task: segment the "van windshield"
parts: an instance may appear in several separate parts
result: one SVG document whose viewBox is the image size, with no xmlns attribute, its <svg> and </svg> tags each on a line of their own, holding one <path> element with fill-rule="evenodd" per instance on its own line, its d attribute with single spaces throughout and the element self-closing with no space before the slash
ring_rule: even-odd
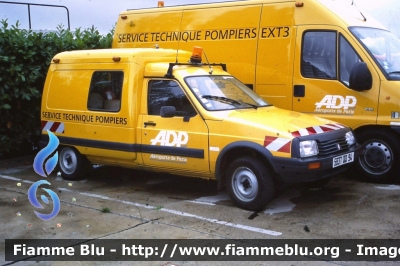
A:
<svg viewBox="0 0 400 266">
<path fill-rule="evenodd" d="M 350 30 L 360 41 L 366 48 L 380 67 L 381 69 L 389 80 L 400 80 L 400 40 L 392 33 L 388 31 L 379 29 L 372 28 L 358 27 L 351 27 Z"/>
<path fill-rule="evenodd" d="M 187 84 L 198 99 L 205 109 L 213 111 L 236 109 L 251 108 L 256 109 L 260 107 L 271 106 L 258 95 L 238 80 L 231 76 L 195 76 L 186 78 L 185 80 Z"/>
</svg>

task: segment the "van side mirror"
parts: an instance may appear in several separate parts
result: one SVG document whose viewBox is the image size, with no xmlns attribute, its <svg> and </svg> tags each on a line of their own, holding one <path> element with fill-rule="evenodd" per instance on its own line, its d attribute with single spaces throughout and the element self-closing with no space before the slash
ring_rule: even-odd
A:
<svg viewBox="0 0 400 266">
<path fill-rule="evenodd" d="M 359 91 L 370 90 L 372 87 L 372 75 L 368 68 L 366 63 L 364 62 L 357 62 L 352 68 L 350 74 L 349 83 L 349 87 L 354 90 Z"/>
<path fill-rule="evenodd" d="M 170 118 L 175 116 L 176 114 L 176 108 L 173 106 L 162 106 L 160 110 L 160 116 L 164 118 Z"/>
</svg>

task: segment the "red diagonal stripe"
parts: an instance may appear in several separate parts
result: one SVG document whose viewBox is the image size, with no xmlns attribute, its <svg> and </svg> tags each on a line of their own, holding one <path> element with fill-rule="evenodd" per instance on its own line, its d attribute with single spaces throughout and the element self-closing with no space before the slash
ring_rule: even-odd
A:
<svg viewBox="0 0 400 266">
<path fill-rule="evenodd" d="M 325 132 L 333 131 L 335 129 L 324 127 L 325 126 L 320 126 L 321 129 Z"/>
<path fill-rule="evenodd" d="M 41 124 L 41 129 L 43 130 L 46 125 L 48 121 L 43 121 L 42 119 Z"/>
<path fill-rule="evenodd" d="M 309 132 L 310 136 L 312 134 L 316 134 L 316 132 L 314 128 L 313 127 L 309 127 L 305 129 Z"/>
<path fill-rule="evenodd" d="M 283 146 L 283 147 L 278 150 L 280 152 L 290 153 L 291 143 L 291 141 L 289 142 Z"/>
<path fill-rule="evenodd" d="M 291 133 L 292 135 L 292 136 L 296 137 L 300 137 L 300 135 L 299 131 L 296 131 Z"/>
<path fill-rule="evenodd" d="M 60 124 L 60 122 L 54 122 L 51 128 L 50 129 L 51 132 L 55 132 L 59 126 Z"/>
<path fill-rule="evenodd" d="M 338 127 L 338 125 L 334 124 L 327 124 L 327 125 L 335 127 Z"/>
<path fill-rule="evenodd" d="M 277 139 L 277 137 L 274 137 L 266 136 L 264 142 L 264 147 L 268 146 L 270 143 Z"/>
</svg>

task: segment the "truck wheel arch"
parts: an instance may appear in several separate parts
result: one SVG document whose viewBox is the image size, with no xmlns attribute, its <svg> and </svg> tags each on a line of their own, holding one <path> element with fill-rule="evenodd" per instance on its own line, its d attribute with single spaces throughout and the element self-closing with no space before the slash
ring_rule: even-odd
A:
<svg viewBox="0 0 400 266">
<path fill-rule="evenodd" d="M 266 168 L 267 167 L 274 172 L 276 172 L 271 162 L 271 159 L 273 156 L 271 152 L 261 145 L 253 142 L 245 141 L 238 141 L 229 144 L 223 148 L 219 154 L 216 162 L 216 166 L 215 175 L 218 182 L 218 189 L 222 189 L 225 185 L 225 175 L 230 162 L 240 157 L 251 156 L 257 158 L 266 164 Z"/>
</svg>

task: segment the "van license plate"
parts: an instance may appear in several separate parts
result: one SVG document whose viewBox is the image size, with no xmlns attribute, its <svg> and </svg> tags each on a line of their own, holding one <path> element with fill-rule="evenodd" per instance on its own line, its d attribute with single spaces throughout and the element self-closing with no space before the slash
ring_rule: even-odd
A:
<svg viewBox="0 0 400 266">
<path fill-rule="evenodd" d="M 350 153 L 341 155 L 333 158 L 333 168 L 340 166 L 344 164 L 346 164 L 354 161 L 354 152 L 352 152 Z"/>
</svg>

